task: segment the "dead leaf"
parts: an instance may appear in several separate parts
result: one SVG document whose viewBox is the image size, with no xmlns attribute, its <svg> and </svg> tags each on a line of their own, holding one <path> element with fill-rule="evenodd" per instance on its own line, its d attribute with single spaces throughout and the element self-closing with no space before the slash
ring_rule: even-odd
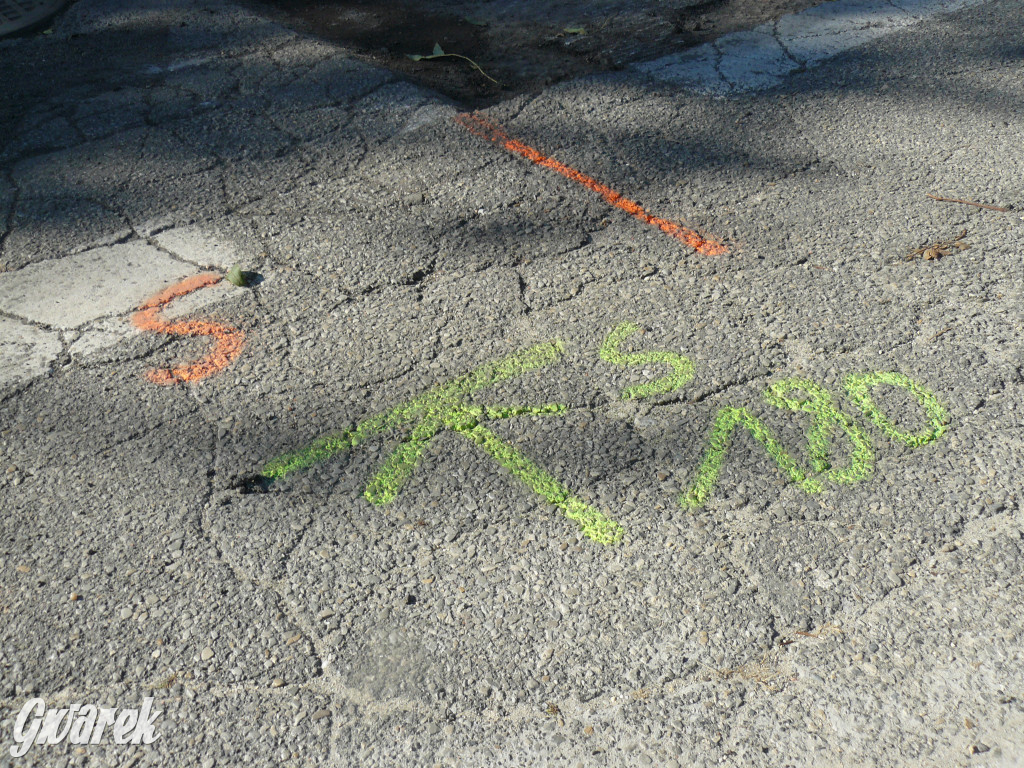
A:
<svg viewBox="0 0 1024 768">
<path fill-rule="evenodd" d="M 224 278 L 232 284 L 238 287 L 243 287 L 247 285 L 247 276 L 242 270 L 239 264 L 235 264 L 230 269 Z"/>
<path fill-rule="evenodd" d="M 906 256 L 905 260 L 910 261 L 919 256 L 926 260 L 935 260 L 951 254 L 954 250 L 961 251 L 970 248 L 970 243 L 963 242 L 968 230 L 964 230 L 954 238 L 925 245 L 913 251 Z"/>
</svg>

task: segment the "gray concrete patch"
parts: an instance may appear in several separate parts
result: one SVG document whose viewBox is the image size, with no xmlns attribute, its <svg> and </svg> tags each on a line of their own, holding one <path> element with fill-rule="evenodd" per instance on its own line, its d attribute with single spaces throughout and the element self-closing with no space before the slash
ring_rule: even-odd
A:
<svg viewBox="0 0 1024 768">
<path fill-rule="evenodd" d="M 639 71 L 657 78 L 694 90 L 712 93 L 723 93 L 729 91 L 729 86 L 717 67 L 722 55 L 713 46 L 703 45 L 680 54 L 668 56 L 633 66 Z"/>
<path fill-rule="evenodd" d="M 867 43 L 920 19 L 912 16 L 887 0 L 872 2 L 825 3 L 800 14 L 785 16 L 779 19 L 775 26 L 775 34 L 790 55 L 802 65 L 813 66 L 850 48 Z"/>
<path fill-rule="evenodd" d="M 62 344 L 58 333 L 45 330 L 11 318 L 0 317 L 0 392 L 5 392 L 16 385 L 46 373 L 53 361 L 57 359 L 62 349 Z"/>
<path fill-rule="evenodd" d="M 51 263 L 31 265 L 16 272 L 0 274 L 0 310 L 58 329 L 72 329 L 102 317 L 129 312 L 158 291 L 196 271 L 194 267 L 174 259 L 140 240 L 89 251 Z"/>
<path fill-rule="evenodd" d="M 773 23 L 763 24 L 748 32 L 735 32 L 681 54 L 674 54 L 632 66 L 636 71 L 698 91 L 710 93 L 739 93 L 770 88 L 779 84 L 785 76 L 798 69 L 814 66 L 845 51 L 862 45 L 938 14 L 951 12 L 976 5 L 982 0 L 830 0 L 807 10 L 783 16 Z"/>
<path fill-rule="evenodd" d="M 68 351 L 74 361 L 78 362 L 87 362 L 105 353 L 135 335 L 142 332 L 133 326 L 129 317 L 122 316 L 103 319 L 89 323 L 83 328 L 79 330 L 77 337 L 68 344 Z"/>
<path fill-rule="evenodd" d="M 234 243 L 196 226 L 179 227 L 163 231 L 154 236 L 154 241 L 162 248 L 176 255 L 180 258 L 203 267 L 215 267 L 225 271 L 238 262 L 251 262 L 255 254 L 243 254 Z"/>
<path fill-rule="evenodd" d="M 733 91 L 759 90 L 776 84 L 781 77 L 799 68 L 800 64 L 787 54 L 783 41 L 779 39 L 766 27 L 728 36 L 717 41 L 715 45 L 721 57 L 717 69 Z"/>
</svg>

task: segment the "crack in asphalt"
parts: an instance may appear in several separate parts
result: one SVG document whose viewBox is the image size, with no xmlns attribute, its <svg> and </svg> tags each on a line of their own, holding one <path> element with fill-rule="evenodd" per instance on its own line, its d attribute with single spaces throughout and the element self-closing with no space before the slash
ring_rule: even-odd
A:
<svg viewBox="0 0 1024 768">
<path fill-rule="evenodd" d="M 684 402 L 690 405 L 698 405 L 711 398 L 723 394 L 728 391 L 735 388 L 744 386 L 754 381 L 766 378 L 764 375 L 759 374 L 757 375 L 742 376 L 730 379 L 716 386 L 712 386 L 706 390 L 701 392 L 697 397 L 686 400 L 681 397 L 676 400 L 679 402 Z"/>
<path fill-rule="evenodd" d="M 310 642 L 319 673 L 302 683 L 306 687 L 314 680 L 330 674 L 330 665 L 324 663 L 330 653 L 322 637 L 315 628 L 315 623 L 307 619 L 306 612 L 286 595 L 287 576 L 281 579 L 260 579 L 250 573 L 232 557 L 212 528 L 209 522 L 217 506 L 217 498 L 222 493 L 233 493 L 229 491 L 216 492 L 216 469 L 209 477 L 205 502 L 201 498 L 197 503 L 200 513 L 200 534 L 215 549 L 216 561 L 227 565 L 229 571 L 239 584 L 247 584 L 269 595 L 295 628 Z M 302 540 L 310 523 L 306 523 L 302 531 L 296 533 L 295 542 L 288 552 L 289 556 Z M 217 439 L 215 427 L 211 432 L 213 441 L 211 459 L 215 463 Z"/>
</svg>

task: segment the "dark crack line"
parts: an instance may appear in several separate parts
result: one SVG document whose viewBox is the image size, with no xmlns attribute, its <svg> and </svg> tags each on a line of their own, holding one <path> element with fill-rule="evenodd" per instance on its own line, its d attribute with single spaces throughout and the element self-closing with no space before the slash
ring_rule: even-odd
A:
<svg viewBox="0 0 1024 768">
<path fill-rule="evenodd" d="M 775 100 L 775 105 L 789 117 L 789 124 L 796 127 L 795 134 L 813 154 L 814 161 L 790 172 L 776 181 L 778 183 L 809 171 L 814 167 L 815 163 L 823 167 L 833 167 L 841 171 L 847 180 L 851 180 L 860 178 L 840 163 L 838 159 L 831 155 L 822 155 L 822 149 L 814 139 L 819 135 L 805 129 L 806 121 L 796 114 L 795 108 L 788 99 Z"/>
<path fill-rule="evenodd" d="M 706 400 L 710 398 L 724 393 L 731 389 L 744 386 L 763 377 L 752 375 L 746 377 L 742 377 L 726 382 L 703 393 L 694 399 L 686 400 L 681 397 L 673 401 L 693 405 L 701 404 Z"/>
<path fill-rule="evenodd" d="M 315 630 L 314 625 L 306 621 L 300 608 L 293 606 L 280 587 L 280 581 L 262 580 L 250 573 L 233 558 L 213 530 L 211 523 L 213 516 L 220 505 L 216 503 L 217 491 L 217 458 L 219 451 L 216 422 L 204 417 L 210 427 L 209 450 L 212 470 L 209 474 L 204 493 L 198 501 L 199 517 L 199 532 L 203 541 L 213 548 L 216 554 L 216 560 L 224 564 L 239 584 L 248 585 L 271 595 L 294 626 L 311 641 L 320 676 L 326 674 L 324 640 Z M 311 520 L 297 535 L 291 549 L 295 548 L 305 535 Z"/>
<path fill-rule="evenodd" d="M 527 299 L 529 288 L 528 283 L 521 271 L 517 269 L 516 274 L 518 282 L 520 303 L 522 304 L 525 309 L 524 315 L 527 316 L 534 310 Z"/>
<path fill-rule="evenodd" d="M 539 95 L 534 94 L 524 97 L 521 104 L 515 111 L 505 118 L 502 119 L 504 123 L 511 124 L 525 111 L 539 101 L 540 97 Z"/>
<path fill-rule="evenodd" d="M 6 214 L 4 222 L 4 231 L 0 233 L 0 269 L 3 269 L 3 263 L 4 253 L 9 235 L 13 232 L 15 216 L 22 197 L 22 191 L 13 174 L 12 170 L 9 166 L 4 168 L 3 175 L 13 192 L 9 208 Z"/>
<path fill-rule="evenodd" d="M 806 71 L 807 67 L 807 62 L 799 59 L 792 53 L 783 41 L 783 39 L 778 30 L 779 20 L 777 19 L 773 22 L 772 29 L 772 36 L 779 45 L 786 57 L 797 65 L 797 69 L 791 71 L 785 75 L 786 77 Z"/>
<path fill-rule="evenodd" d="M 6 394 L 0 393 L 0 405 L 5 405 L 9 402 L 13 402 L 15 398 L 25 393 L 45 377 L 39 376 L 35 376 L 10 386 L 10 390 Z"/>
<path fill-rule="evenodd" d="M 69 251 L 52 256 L 34 259 L 13 270 L 7 270 L 7 274 L 13 274 L 33 265 L 59 261 L 70 256 L 78 255 L 95 249 L 129 242 L 134 237 L 139 235 L 125 213 L 109 201 L 99 198 L 86 196 L 73 198 L 96 206 L 116 216 L 128 233 L 117 236 L 113 232 L 109 238 L 103 238 L 73 248 Z M 4 242 L 8 234 L 13 233 L 14 229 L 13 223 L 17 211 L 12 207 L 10 221 L 6 232 L 0 234 L 0 258 L 2 258 Z M 39 222 L 48 222 L 52 220 L 47 217 L 32 216 L 27 218 Z"/>
<path fill-rule="evenodd" d="M 736 92 L 736 86 L 724 74 L 721 68 L 724 58 L 724 54 L 719 46 L 719 42 L 716 38 L 711 44 L 711 48 L 714 52 L 715 58 L 713 66 L 715 71 L 721 82 L 725 87 L 727 91 Z"/>
<path fill-rule="evenodd" d="M 291 558 L 306 538 L 313 523 L 312 516 L 312 512 L 308 517 L 308 522 L 303 523 L 301 529 L 297 531 L 293 531 L 294 535 L 291 543 L 283 551 L 278 557 L 278 561 L 282 569 L 283 577 L 286 580 Z"/>
<path fill-rule="evenodd" d="M 43 323 L 26 318 L 6 310 L 0 309 L 0 318 L 4 318 L 15 321 L 27 326 L 50 332 L 58 332 L 62 329 L 57 329 Z"/>
</svg>

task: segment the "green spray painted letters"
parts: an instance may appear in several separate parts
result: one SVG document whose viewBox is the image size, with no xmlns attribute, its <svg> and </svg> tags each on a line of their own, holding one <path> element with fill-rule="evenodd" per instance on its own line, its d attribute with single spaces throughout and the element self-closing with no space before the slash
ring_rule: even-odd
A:
<svg viewBox="0 0 1024 768">
<path fill-rule="evenodd" d="M 533 406 L 479 406 L 469 400 L 478 391 L 557 363 L 564 351 L 560 341 L 536 345 L 482 366 L 445 384 L 441 384 L 383 414 L 371 417 L 349 430 L 321 438 L 304 449 L 272 460 L 264 467 L 261 477 L 273 481 L 326 460 L 339 452 L 355 448 L 372 437 L 401 429 L 403 436 L 369 481 L 363 495 L 377 506 L 394 500 L 434 439 L 443 430 L 451 430 L 477 446 L 529 488 L 578 524 L 585 535 L 602 544 L 614 544 L 623 538 L 623 526 L 578 498 L 562 483 L 488 428 L 485 423 L 525 415 L 563 414 L 568 407 L 559 403 Z M 763 422 L 745 408 L 728 406 L 717 411 L 703 459 L 689 488 L 678 498 L 681 506 L 695 508 L 705 505 L 717 483 L 736 428 L 745 428 L 791 481 L 807 493 L 820 493 L 828 484 L 849 485 L 870 477 L 875 467 L 874 449 L 863 429 L 834 403 L 831 392 L 809 379 L 787 378 L 769 385 L 763 394 L 767 403 L 780 409 L 811 415 L 806 437 L 806 465 L 794 458 Z M 914 449 L 937 440 L 948 429 L 949 415 L 933 393 L 903 374 L 891 371 L 850 374 L 843 384 L 852 403 L 887 436 Z M 607 362 L 623 367 L 668 365 L 672 372 L 660 379 L 623 388 L 621 399 L 640 399 L 679 390 L 694 378 L 694 364 L 683 355 L 657 350 L 624 354 L 619 347 L 641 328 L 626 321 L 615 326 L 602 343 L 598 355 Z M 924 410 L 928 421 L 922 433 L 901 432 L 881 411 L 870 395 L 873 388 L 883 384 L 907 390 Z M 846 465 L 833 468 L 831 460 L 833 439 L 843 436 L 849 445 Z"/>
<path fill-rule="evenodd" d="M 564 405 L 551 404 L 536 406 L 487 407 L 472 404 L 467 400 L 474 392 L 552 364 L 560 358 L 563 350 L 561 343 L 556 341 L 535 346 L 479 368 L 446 384 L 442 384 L 384 414 L 366 420 L 351 430 L 319 439 L 307 448 L 275 459 L 263 467 L 262 476 L 270 480 L 280 479 L 296 470 L 308 468 L 342 451 L 356 447 L 373 436 L 401 428 L 407 430 L 406 435 L 384 462 L 366 487 L 364 495 L 372 504 L 381 505 L 394 500 L 431 442 L 442 430 L 449 429 L 477 445 L 528 487 L 580 525 L 585 536 L 604 544 L 614 544 L 624 535 L 622 526 L 575 496 L 564 485 L 484 426 L 485 422 L 523 415 L 561 414 L 567 409 Z"/>
<path fill-rule="evenodd" d="M 619 353 L 619 348 L 626 338 L 642 329 L 638 326 L 626 321 L 616 326 L 608 335 L 599 350 L 600 357 L 605 361 L 621 366 L 631 366 L 657 364 L 669 365 L 674 370 L 671 374 L 655 381 L 625 388 L 620 395 L 622 400 L 647 398 L 653 395 L 672 392 L 682 388 L 694 377 L 694 364 L 687 358 L 677 354 L 665 351 L 656 351 L 628 354 Z"/>
<path fill-rule="evenodd" d="M 871 476 L 874 466 L 874 451 L 864 431 L 846 414 L 834 406 L 830 393 L 818 384 L 806 379 L 784 379 L 769 386 L 763 394 L 768 403 L 783 409 L 806 412 L 814 417 L 807 434 L 808 468 L 803 467 L 789 454 L 764 423 L 743 408 L 725 407 L 717 413 L 702 463 L 690 488 L 678 499 L 683 507 L 700 507 L 705 504 L 717 481 L 735 429 L 744 426 L 793 483 L 809 494 L 824 490 L 823 480 L 840 485 L 852 484 Z M 853 402 L 887 435 L 911 447 L 919 447 L 932 442 L 942 435 L 948 422 L 947 414 L 933 393 L 904 375 L 890 372 L 852 374 L 846 379 L 845 387 Z M 921 434 L 911 435 L 901 432 L 882 414 L 870 397 L 869 389 L 879 383 L 905 388 L 913 394 L 928 416 L 929 429 Z M 837 431 L 843 433 L 852 444 L 849 466 L 839 469 L 832 467 L 829 460 L 832 437 Z M 794 390 L 804 391 L 806 398 L 787 397 Z"/>
<path fill-rule="evenodd" d="M 847 377 L 844 384 L 850 398 L 872 422 L 888 436 L 912 448 L 923 446 L 939 438 L 948 428 L 949 418 L 947 412 L 937 399 L 935 395 L 905 375 L 894 372 L 875 372 L 870 373 L 853 374 Z M 904 388 L 912 394 L 924 409 L 928 419 L 928 430 L 919 434 L 908 434 L 897 429 L 880 411 L 870 396 L 870 388 L 881 384 Z"/>
</svg>

